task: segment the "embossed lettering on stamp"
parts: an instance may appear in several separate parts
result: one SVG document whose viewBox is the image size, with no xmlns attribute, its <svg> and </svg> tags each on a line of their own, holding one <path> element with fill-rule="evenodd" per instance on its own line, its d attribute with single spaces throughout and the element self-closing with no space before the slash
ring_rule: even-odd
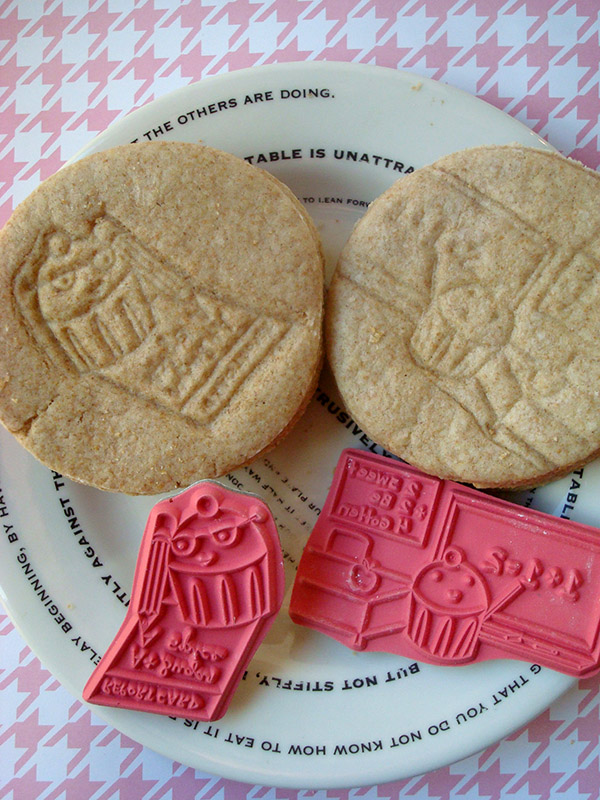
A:
<svg viewBox="0 0 600 800">
<path fill-rule="evenodd" d="M 596 601 L 600 591 L 600 543 L 595 529 L 522 508 L 461 485 L 431 477 L 391 459 L 349 449 L 342 453 L 330 493 L 302 556 L 290 605 L 292 619 L 333 636 L 354 649 L 392 652 L 437 664 L 460 664 L 480 660 L 512 656 L 533 661 L 576 675 L 593 673 L 600 668 L 600 615 Z M 383 510 L 374 500 L 386 496 Z M 399 519 L 408 519 L 411 526 L 398 525 Z M 401 504 L 404 497 L 412 498 L 408 507 Z"/>
<path fill-rule="evenodd" d="M 84 696 L 92 702 L 176 714 L 182 708 L 194 718 L 207 720 L 221 716 L 248 662 L 265 633 L 283 598 L 283 568 L 277 530 L 266 506 L 256 498 L 244 496 L 211 483 L 194 485 L 180 496 L 157 504 L 149 517 L 140 552 L 130 607 L 121 629 L 86 686 Z"/>
</svg>

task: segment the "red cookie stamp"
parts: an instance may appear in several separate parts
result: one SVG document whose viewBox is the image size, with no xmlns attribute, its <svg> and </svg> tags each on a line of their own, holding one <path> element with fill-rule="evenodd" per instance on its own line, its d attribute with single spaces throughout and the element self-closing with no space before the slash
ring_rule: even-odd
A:
<svg viewBox="0 0 600 800">
<path fill-rule="evenodd" d="M 247 665 L 268 630 L 281 605 L 284 592 L 284 573 L 278 533 L 269 508 L 260 499 L 227 489 L 217 484 L 206 482 L 195 485 L 176 497 L 159 502 L 151 512 L 144 532 L 135 573 L 131 602 L 120 630 L 84 688 L 83 699 L 93 703 L 208 721 L 221 718 Z"/>
<path fill-rule="evenodd" d="M 600 530 L 519 506 L 456 483 L 431 477 L 403 463 L 357 450 L 345 450 L 341 456 L 326 503 L 304 550 L 291 598 L 290 615 L 294 621 L 327 634 L 356 650 L 387 651 L 430 663 L 454 665 L 510 657 L 535 662 L 575 676 L 590 675 L 600 669 Z"/>
</svg>

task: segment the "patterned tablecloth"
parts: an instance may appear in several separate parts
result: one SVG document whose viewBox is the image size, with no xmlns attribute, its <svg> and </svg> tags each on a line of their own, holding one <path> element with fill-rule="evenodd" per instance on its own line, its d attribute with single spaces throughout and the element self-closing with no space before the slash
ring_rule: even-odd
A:
<svg viewBox="0 0 600 800">
<path fill-rule="evenodd" d="M 462 88 L 521 120 L 561 151 L 596 169 L 600 166 L 600 24 L 598 0 L 331 0 L 239 0 L 230 3 L 214 0 L 2 0 L 0 8 L 0 223 L 5 223 L 16 204 L 95 135 L 128 111 L 172 90 L 217 73 L 275 62 L 318 60 L 361 62 L 410 71 Z M 43 668 L 6 616 L 0 616 L 0 800 L 75 800 L 229 798 L 370 797 L 461 798 L 591 798 L 600 796 L 600 696 L 597 678 L 582 681 L 526 727 L 479 754 L 428 774 L 378 786 L 345 791 L 295 791 L 248 785 L 202 773 L 151 752 L 105 724 L 73 697 Z"/>
</svg>

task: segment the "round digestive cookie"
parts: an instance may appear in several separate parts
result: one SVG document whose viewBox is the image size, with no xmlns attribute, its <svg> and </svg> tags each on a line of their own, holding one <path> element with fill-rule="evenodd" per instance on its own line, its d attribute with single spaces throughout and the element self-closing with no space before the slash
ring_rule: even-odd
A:
<svg viewBox="0 0 600 800">
<path fill-rule="evenodd" d="M 298 200 L 277 179 L 235 157 L 199 144 L 166 141 L 122 146 L 75 161 L 44 182 L 17 208 L 0 236 L 0 300 L 4 325 L 0 345 L 0 418 L 5 427 L 42 462 L 73 479 L 107 490 L 139 494 L 162 492 L 220 475 L 255 458 L 287 432 L 308 403 L 319 372 L 322 346 L 323 262 L 316 230 Z"/>
<path fill-rule="evenodd" d="M 355 228 L 339 260 L 325 308 L 328 357 L 347 408 L 371 438 L 390 451 L 429 473 L 485 487 L 514 487 L 541 484 L 591 460 L 600 453 L 600 176 L 578 163 L 551 152 L 517 146 L 484 146 L 454 153 L 401 179 L 372 204 Z"/>
</svg>

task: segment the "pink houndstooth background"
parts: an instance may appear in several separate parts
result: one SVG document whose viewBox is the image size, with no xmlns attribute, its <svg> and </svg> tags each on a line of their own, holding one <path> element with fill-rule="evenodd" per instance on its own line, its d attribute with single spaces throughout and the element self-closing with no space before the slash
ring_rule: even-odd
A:
<svg viewBox="0 0 600 800">
<path fill-rule="evenodd" d="M 0 225 L 6 221 L 17 203 L 99 132 L 128 111 L 177 88 L 221 72 L 279 61 L 331 60 L 360 62 L 406 70 L 463 88 L 522 121 L 564 153 L 597 170 L 600 165 L 600 9 L 598 0 L 439 0 L 236 0 L 182 0 L 0 0 Z M 150 752 L 104 724 L 65 691 L 39 663 L 5 615 L 0 617 L 0 800 L 150 800 L 312 798 L 552 798 L 583 799 L 600 797 L 600 696 L 597 678 L 583 681 L 528 726 L 477 755 L 430 774 L 380 786 L 344 791 L 296 791 L 246 785 L 193 770 Z"/>
</svg>

